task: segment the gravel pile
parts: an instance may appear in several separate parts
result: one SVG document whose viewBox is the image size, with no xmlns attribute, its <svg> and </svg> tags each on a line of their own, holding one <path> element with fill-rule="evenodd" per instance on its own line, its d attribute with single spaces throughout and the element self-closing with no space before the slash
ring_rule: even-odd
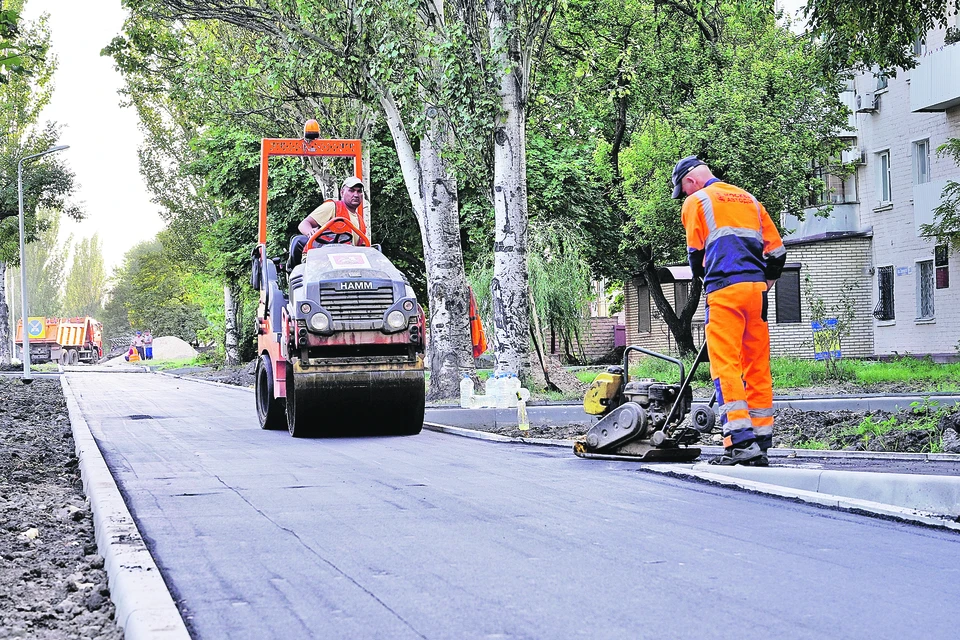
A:
<svg viewBox="0 0 960 640">
<path fill-rule="evenodd" d="M 82 487 L 66 405 L 58 381 L 38 380 L 24 386 L 19 379 L 0 379 L 0 637 L 39 640 L 62 640 L 78 638 L 119 639 L 124 636 L 115 621 L 102 559 L 97 553 L 92 518 Z"/>
</svg>

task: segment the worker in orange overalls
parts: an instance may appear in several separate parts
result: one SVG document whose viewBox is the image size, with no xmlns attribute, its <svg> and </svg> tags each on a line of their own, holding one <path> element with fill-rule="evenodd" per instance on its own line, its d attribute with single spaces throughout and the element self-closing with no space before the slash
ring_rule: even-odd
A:
<svg viewBox="0 0 960 640">
<path fill-rule="evenodd" d="M 767 450 L 771 446 L 774 420 L 769 333 L 767 321 L 767 293 L 779 277 L 786 259 L 786 251 L 779 233 L 763 205 L 749 192 L 716 179 L 707 165 L 695 156 L 682 158 L 675 166 L 672 177 L 674 199 L 686 194 L 682 209 L 682 220 L 686 233 L 689 260 L 694 276 L 703 278 L 706 295 L 705 331 L 722 426 L 724 453 L 710 461 L 714 464 L 729 465 L 742 464 L 764 466 L 768 465 Z"/>
</svg>

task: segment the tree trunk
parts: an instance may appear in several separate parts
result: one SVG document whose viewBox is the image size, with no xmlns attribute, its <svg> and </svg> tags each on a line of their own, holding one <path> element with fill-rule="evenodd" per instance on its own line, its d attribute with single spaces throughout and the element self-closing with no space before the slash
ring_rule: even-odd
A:
<svg viewBox="0 0 960 640">
<path fill-rule="evenodd" d="M 458 397 L 461 373 L 475 374 L 469 323 L 469 303 L 460 238 L 457 183 L 444 159 L 444 152 L 453 143 L 450 132 L 439 118 L 433 118 L 430 132 L 420 140 L 420 158 L 416 157 L 402 121 L 399 110 L 390 93 L 381 89 L 380 101 L 397 150 L 404 182 L 420 227 L 426 271 L 429 308 L 429 318 L 427 362 L 430 373 L 430 383 L 427 397 L 432 400 Z"/>
<path fill-rule="evenodd" d="M 522 376 L 527 374 L 529 347 L 528 282 L 527 263 L 527 209 L 525 135 L 525 114 L 522 86 L 525 79 L 521 77 L 523 67 L 515 33 L 516 23 L 516 5 L 500 0 L 487 0 L 489 39 L 501 73 L 499 93 L 503 113 L 494 133 L 494 155 L 493 198 L 495 211 L 494 272 L 491 288 L 494 329 L 494 346 L 497 370 L 514 372 Z"/>
<path fill-rule="evenodd" d="M 7 293 L 6 281 L 7 267 L 7 262 L 0 261 L 0 364 L 8 366 L 11 362 L 11 349 L 9 308 L 6 301 Z"/>
<path fill-rule="evenodd" d="M 223 288 L 224 292 L 225 332 L 225 364 L 230 365 L 236 365 L 240 363 L 239 350 L 239 332 L 237 320 L 237 305 L 233 290 L 230 285 L 225 283 Z"/>
<path fill-rule="evenodd" d="M 647 283 L 649 292 L 657 308 L 675 339 L 679 353 L 685 355 L 697 352 L 697 348 L 693 340 L 691 325 L 692 317 L 698 306 L 702 289 L 702 282 L 698 279 L 694 279 L 691 286 L 691 290 L 684 308 L 678 316 L 664 294 L 657 270 L 647 251 L 646 259 L 641 259 L 643 275 Z"/>
</svg>

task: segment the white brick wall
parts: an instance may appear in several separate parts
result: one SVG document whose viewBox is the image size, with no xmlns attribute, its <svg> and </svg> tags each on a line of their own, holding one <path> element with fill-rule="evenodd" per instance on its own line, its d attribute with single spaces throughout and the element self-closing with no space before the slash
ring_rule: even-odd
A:
<svg viewBox="0 0 960 640">
<path fill-rule="evenodd" d="M 814 356 L 812 336 L 810 302 L 807 293 L 806 278 L 809 277 L 815 293 L 823 299 L 828 312 L 842 299 L 841 290 L 845 283 L 855 283 L 859 286 L 849 295 L 855 300 L 855 311 L 849 336 L 842 339 L 841 346 L 843 357 L 870 357 L 874 351 L 871 285 L 872 278 L 869 274 L 871 254 L 871 237 L 855 236 L 790 244 L 787 247 L 787 263 L 800 263 L 801 323 L 776 324 L 776 296 L 771 293 L 769 315 L 772 355 L 789 355 L 806 359 Z"/>
<path fill-rule="evenodd" d="M 781 324 L 776 323 L 776 294 L 772 291 L 769 297 L 768 319 L 771 337 L 771 353 L 775 356 L 787 355 L 808 359 L 814 357 L 809 304 L 805 290 L 805 277 L 810 276 L 815 291 L 824 299 L 828 311 L 840 298 L 840 290 L 845 282 L 856 282 L 860 285 L 853 295 L 856 301 L 855 316 L 849 336 L 842 340 L 842 351 L 845 357 L 870 357 L 873 353 L 871 277 L 869 273 L 871 254 L 871 238 L 862 235 L 792 244 L 787 247 L 787 263 L 800 263 L 801 307 L 802 322 Z M 641 334 L 638 330 L 638 308 L 637 281 L 627 281 L 625 303 L 628 344 L 641 346 L 665 353 L 676 353 L 675 344 L 665 323 L 656 318 L 656 309 L 652 299 L 650 303 L 653 314 L 651 332 Z M 695 342 L 699 345 L 703 338 L 704 298 L 693 320 Z M 666 285 L 663 290 L 668 300 L 673 304 L 674 290 L 672 285 Z"/>
<path fill-rule="evenodd" d="M 901 71 L 896 78 L 889 79 L 887 90 L 878 92 L 879 108 L 875 113 L 856 113 L 859 132 L 858 145 L 867 152 L 867 165 L 858 169 L 861 224 L 873 230 L 873 266 L 893 265 L 900 274 L 894 276 L 895 322 L 874 322 L 874 347 L 876 355 L 889 355 L 894 353 L 933 354 L 953 354 L 960 335 L 960 270 L 957 265 L 960 255 L 950 254 L 950 288 L 935 291 L 936 319 L 931 323 L 917 323 L 916 260 L 933 259 L 934 241 L 917 236 L 913 209 L 913 142 L 927 138 L 930 142 L 931 180 L 960 180 L 960 170 L 951 158 L 937 156 L 936 149 L 948 139 L 960 137 L 960 106 L 939 113 L 910 112 L 910 73 Z M 878 208 L 878 185 L 877 152 L 887 149 L 890 153 L 892 197 L 892 206 Z M 871 74 L 861 74 L 855 80 L 857 94 L 873 90 L 877 83 Z M 926 41 L 931 51 L 943 45 L 944 29 L 930 32 Z M 878 297 L 877 276 L 873 275 L 871 288 L 872 304 L 876 304 Z"/>
</svg>

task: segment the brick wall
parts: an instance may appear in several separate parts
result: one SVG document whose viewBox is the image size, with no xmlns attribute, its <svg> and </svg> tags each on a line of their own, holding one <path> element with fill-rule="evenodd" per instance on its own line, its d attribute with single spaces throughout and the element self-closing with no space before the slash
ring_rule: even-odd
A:
<svg viewBox="0 0 960 640">
<path fill-rule="evenodd" d="M 584 355 L 587 362 L 595 361 L 614 349 L 614 328 L 617 323 L 616 317 L 593 317 L 584 320 L 581 328 L 580 343 Z"/>
<path fill-rule="evenodd" d="M 626 340 L 628 345 L 634 345 L 668 354 L 677 354 L 675 341 L 667 326 L 662 319 L 651 296 L 649 301 L 651 320 L 651 332 L 640 332 L 638 326 L 639 321 L 638 302 L 638 287 L 645 286 L 641 278 L 632 278 L 625 283 L 625 294 Z M 703 329 L 704 311 L 702 304 L 693 317 L 692 326 L 694 340 L 697 345 L 701 344 L 703 340 Z M 675 289 L 672 283 L 663 285 L 663 293 L 672 307 L 675 302 Z"/>
<path fill-rule="evenodd" d="M 770 293 L 768 317 L 771 337 L 771 354 L 775 356 L 788 355 L 805 359 L 813 357 L 810 303 L 807 288 L 807 277 L 815 293 L 823 299 L 828 313 L 841 299 L 841 289 L 845 283 L 856 284 L 856 288 L 850 295 L 855 302 L 855 314 L 850 334 L 841 341 L 843 357 L 868 357 L 873 355 L 873 307 L 871 283 L 873 279 L 869 272 L 871 265 L 871 237 L 858 236 L 787 243 L 787 263 L 800 263 L 800 295 L 801 323 L 777 323 L 776 289 Z"/>
<path fill-rule="evenodd" d="M 852 296 L 855 300 L 855 318 L 852 324 L 851 334 L 842 340 L 842 352 L 847 357 L 868 357 L 873 355 L 872 318 L 873 305 L 870 273 L 871 245 L 870 236 L 855 236 L 797 243 L 788 246 L 787 263 L 800 263 L 800 294 L 801 322 L 778 324 L 776 320 L 776 295 L 771 291 L 768 314 L 771 338 L 771 354 L 777 356 L 788 355 L 801 358 L 814 358 L 809 303 L 804 281 L 808 275 L 815 290 L 823 299 L 828 310 L 841 299 L 840 290 L 846 281 L 859 284 Z M 651 331 L 642 333 L 638 329 L 638 287 L 643 286 L 642 280 L 635 278 L 626 284 L 625 305 L 628 344 L 640 346 L 668 354 L 676 354 L 675 342 L 666 324 L 660 318 L 651 298 Z M 699 345 L 703 339 L 704 302 L 700 306 L 692 322 L 695 342 Z M 664 292 L 670 304 L 674 303 L 674 287 L 666 284 Z"/>
</svg>

